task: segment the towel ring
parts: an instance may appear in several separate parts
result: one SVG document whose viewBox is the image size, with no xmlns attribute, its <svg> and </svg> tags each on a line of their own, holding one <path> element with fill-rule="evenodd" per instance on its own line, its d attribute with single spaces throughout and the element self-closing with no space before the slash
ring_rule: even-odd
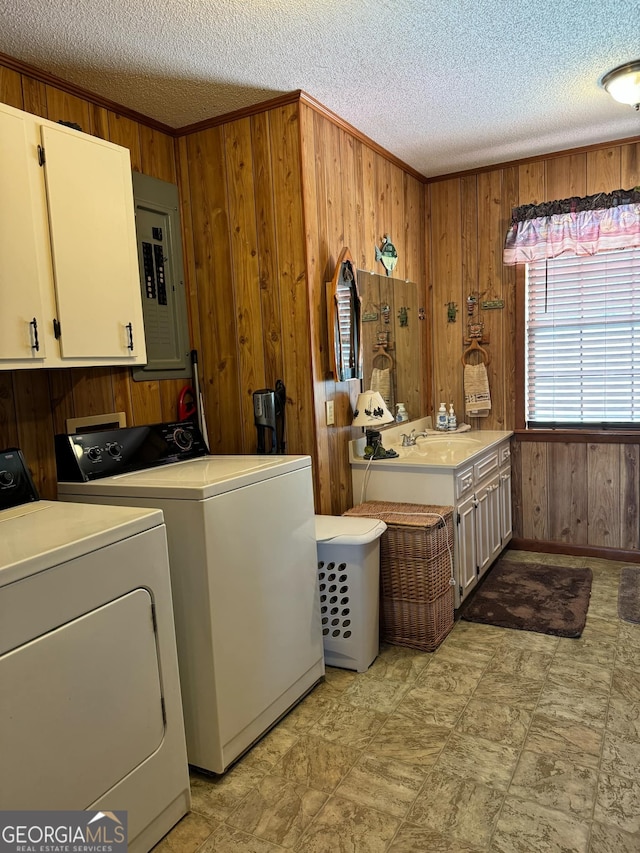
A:
<svg viewBox="0 0 640 853">
<path fill-rule="evenodd" d="M 471 352 L 475 351 L 479 352 L 485 365 L 489 364 L 491 360 L 489 353 L 478 343 L 477 339 L 473 339 L 470 346 L 464 351 L 461 360 L 462 364 L 466 367 L 467 363 L 466 358 Z"/>
<path fill-rule="evenodd" d="M 381 357 L 387 359 L 388 363 L 387 365 L 389 369 L 393 369 L 394 365 L 393 357 L 389 354 L 383 346 L 377 346 L 375 349 L 375 353 L 372 360 L 372 364 L 375 365 L 376 359 Z"/>
</svg>

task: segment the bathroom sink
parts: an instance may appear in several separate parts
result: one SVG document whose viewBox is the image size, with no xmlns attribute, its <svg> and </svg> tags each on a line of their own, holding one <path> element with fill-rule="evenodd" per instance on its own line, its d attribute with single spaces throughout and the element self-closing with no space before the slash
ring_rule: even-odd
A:
<svg viewBox="0 0 640 853">
<path fill-rule="evenodd" d="M 446 436 L 442 435 L 430 436 L 423 438 L 418 438 L 415 445 L 405 447 L 400 444 L 392 447 L 398 453 L 400 458 L 409 459 L 421 459 L 426 461 L 430 459 L 441 462 L 457 462 L 481 449 L 483 445 L 482 439 L 473 437 L 462 436 Z"/>
</svg>

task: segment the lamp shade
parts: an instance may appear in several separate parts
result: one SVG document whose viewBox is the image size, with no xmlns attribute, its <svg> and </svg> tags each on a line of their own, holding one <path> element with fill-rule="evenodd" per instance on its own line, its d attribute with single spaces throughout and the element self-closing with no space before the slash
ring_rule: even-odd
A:
<svg viewBox="0 0 640 853">
<path fill-rule="evenodd" d="M 640 59 L 613 69 L 603 76 L 601 84 L 605 89 L 616 101 L 633 106 L 638 109 L 640 102 Z"/>
<path fill-rule="evenodd" d="M 369 390 L 358 395 L 352 423 L 355 426 L 365 427 L 378 426 L 390 423 L 394 421 L 394 417 L 387 407 L 380 393 Z"/>
</svg>

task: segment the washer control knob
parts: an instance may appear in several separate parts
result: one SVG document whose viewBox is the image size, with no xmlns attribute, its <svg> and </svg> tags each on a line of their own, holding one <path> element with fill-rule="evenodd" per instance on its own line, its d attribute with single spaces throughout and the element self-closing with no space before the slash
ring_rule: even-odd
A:
<svg viewBox="0 0 640 853">
<path fill-rule="evenodd" d="M 192 448 L 193 441 L 193 436 L 188 430 L 182 427 L 177 427 L 173 434 L 173 440 L 180 449 L 186 451 Z"/>
<path fill-rule="evenodd" d="M 11 472 L 3 469 L 0 473 L 0 486 L 5 487 L 11 486 L 14 482 L 14 477 Z"/>
<path fill-rule="evenodd" d="M 108 452 L 111 457 L 116 458 L 120 458 L 122 451 L 122 445 L 116 442 L 112 442 L 108 447 Z"/>
<path fill-rule="evenodd" d="M 101 454 L 100 453 L 100 448 L 97 446 L 93 446 L 87 450 L 87 456 L 91 462 L 97 462 L 100 458 Z"/>
</svg>

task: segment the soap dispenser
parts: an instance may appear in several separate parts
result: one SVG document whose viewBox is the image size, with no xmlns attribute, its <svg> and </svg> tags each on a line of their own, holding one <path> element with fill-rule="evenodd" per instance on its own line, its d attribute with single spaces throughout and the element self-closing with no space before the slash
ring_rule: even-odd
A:
<svg viewBox="0 0 640 853">
<path fill-rule="evenodd" d="M 444 402 L 442 402 L 438 411 L 437 416 L 436 425 L 436 429 L 441 430 L 448 430 L 448 417 L 446 409 Z"/>
<path fill-rule="evenodd" d="M 448 418 L 448 423 L 447 427 L 449 431 L 453 431 L 457 429 L 457 420 L 453 405 L 451 402 L 449 409 Z"/>
<path fill-rule="evenodd" d="M 409 415 L 405 407 L 405 403 L 397 403 L 396 406 L 397 411 L 395 419 L 397 423 L 403 423 L 409 421 Z"/>
</svg>

